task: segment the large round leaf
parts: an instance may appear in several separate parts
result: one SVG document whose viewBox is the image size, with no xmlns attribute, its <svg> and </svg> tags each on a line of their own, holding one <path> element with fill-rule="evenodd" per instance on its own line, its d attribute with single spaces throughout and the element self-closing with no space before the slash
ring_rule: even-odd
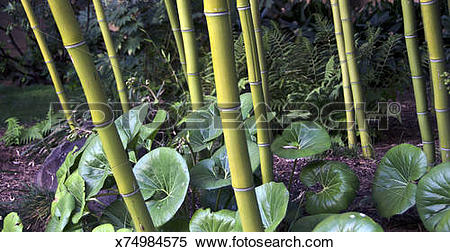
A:
<svg viewBox="0 0 450 252">
<path fill-rule="evenodd" d="M 213 212 L 209 209 L 199 209 L 193 215 L 189 225 L 189 230 L 192 232 L 231 232 L 236 231 L 236 212 L 229 210 L 221 210 L 217 212 Z"/>
<path fill-rule="evenodd" d="M 350 212 L 348 213 L 338 214 L 332 215 L 328 217 L 319 223 L 313 230 L 313 232 L 384 232 L 381 226 L 375 222 L 369 217 L 364 214 L 355 212 Z"/>
<path fill-rule="evenodd" d="M 192 185 L 199 189 L 205 189 L 210 190 L 220 188 L 231 185 L 231 178 L 229 168 L 228 166 L 224 167 L 219 163 L 218 164 L 212 159 L 206 159 L 201 161 L 190 170 L 191 177 L 191 181 Z"/>
<path fill-rule="evenodd" d="M 450 232 L 450 162 L 446 162 L 435 167 L 419 181 L 417 189 L 416 198 L 417 203 L 416 203 L 419 215 L 428 231 Z"/>
<path fill-rule="evenodd" d="M 277 156 L 289 159 L 293 159 L 311 156 L 321 153 L 329 149 L 331 145 L 331 139 L 327 132 L 315 122 L 295 122 L 283 131 L 282 135 L 275 139 L 272 145 L 272 150 Z"/>
<path fill-rule="evenodd" d="M 86 200 L 96 195 L 100 191 L 108 176 L 112 175 L 112 172 L 105 154 L 102 147 L 102 144 L 99 137 L 97 135 L 88 145 L 83 153 L 79 163 L 79 173 L 85 181 L 86 185 Z"/>
<path fill-rule="evenodd" d="M 128 112 L 122 115 L 114 121 L 121 139 L 124 145 L 125 146 L 132 141 L 136 137 L 140 130 L 145 120 L 148 113 L 149 106 L 148 102 L 141 105 L 133 108 Z"/>
<path fill-rule="evenodd" d="M 424 175 L 427 169 L 427 160 L 425 155 L 421 149 L 408 144 L 401 144 L 389 150 L 380 162 L 377 168 L 373 182 L 373 197 L 379 214 L 384 217 L 390 217 L 394 215 L 403 213 L 415 204 L 416 185 L 416 181 Z"/>
<path fill-rule="evenodd" d="M 20 218 L 16 212 L 11 212 L 4 218 L 3 229 L 0 231 L 5 232 L 22 232 L 23 228 L 23 226 L 22 222 Z"/>
<path fill-rule="evenodd" d="M 258 204 L 263 224 L 266 232 L 273 232 L 285 217 L 289 200 L 289 193 L 283 183 L 270 182 L 257 187 L 255 190 Z"/>
<path fill-rule="evenodd" d="M 346 164 L 334 161 L 317 161 L 309 164 L 303 168 L 300 174 L 300 180 L 307 186 L 311 188 L 319 184 L 320 188 L 317 192 L 309 191 L 306 195 L 306 211 L 311 214 L 328 213 L 337 213 L 347 208 L 351 203 L 355 197 L 356 193 L 359 188 L 359 181 L 357 177 L 351 169 Z"/>
<path fill-rule="evenodd" d="M 312 215 L 303 217 L 297 220 L 294 224 L 290 229 L 291 232 L 311 232 L 317 225 L 318 224 L 325 219 L 334 214 L 318 214 L 316 215 Z"/>
<path fill-rule="evenodd" d="M 260 164 L 259 148 L 258 148 L 257 144 L 253 142 L 248 140 L 247 143 L 251 166 L 252 171 L 255 172 L 259 166 Z M 213 159 L 217 165 L 224 168 L 224 169 L 229 171 L 229 164 L 228 157 L 225 144 L 223 146 L 218 149 L 212 156 L 211 159 Z"/>
<path fill-rule="evenodd" d="M 240 95 L 241 109 L 242 116 L 243 120 L 244 120 L 249 117 L 251 112 L 253 108 L 252 95 L 250 92 L 248 92 Z"/>
<path fill-rule="evenodd" d="M 215 108 L 215 104 L 212 104 L 204 109 L 192 112 L 186 119 L 186 128 L 189 134 L 189 141 L 194 152 L 198 152 L 204 149 L 211 147 L 212 141 L 219 137 L 222 133 L 222 127 L 220 118 L 218 110 Z"/>
<path fill-rule="evenodd" d="M 154 150 L 143 156 L 134 167 L 134 171 L 143 196 L 145 200 L 151 199 L 148 203 L 150 213 L 155 226 L 161 226 L 173 217 L 183 202 L 187 192 L 189 181 L 189 174 L 186 162 L 180 154 L 171 148 L 162 147 Z"/>
</svg>

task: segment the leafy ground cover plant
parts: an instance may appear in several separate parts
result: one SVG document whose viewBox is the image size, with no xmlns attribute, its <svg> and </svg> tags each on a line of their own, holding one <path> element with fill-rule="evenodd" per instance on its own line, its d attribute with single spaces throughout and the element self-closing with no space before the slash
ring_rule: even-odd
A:
<svg viewBox="0 0 450 252">
<path fill-rule="evenodd" d="M 420 217 L 428 231 L 448 231 L 450 224 L 449 214 L 450 204 L 449 188 L 448 190 L 450 166 L 448 162 L 443 163 L 427 171 L 427 160 L 424 152 L 420 149 L 414 146 L 407 144 L 403 144 L 390 149 L 382 159 L 376 171 L 372 190 L 377 209 L 380 215 L 384 217 L 391 217 L 398 214 L 402 214 L 412 207 L 416 206 Z"/>
</svg>

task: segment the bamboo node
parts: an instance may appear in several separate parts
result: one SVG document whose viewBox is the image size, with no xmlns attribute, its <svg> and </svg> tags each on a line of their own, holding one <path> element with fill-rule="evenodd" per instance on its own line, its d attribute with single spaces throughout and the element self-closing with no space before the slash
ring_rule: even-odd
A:
<svg viewBox="0 0 450 252">
<path fill-rule="evenodd" d="M 138 187 L 137 189 L 134 189 L 136 190 L 132 192 L 127 194 L 120 194 L 123 198 L 127 198 L 132 196 L 141 191 L 140 190 Z"/>
<path fill-rule="evenodd" d="M 449 110 L 449 108 L 443 109 L 437 109 L 436 107 L 435 111 L 439 113 L 442 113 L 450 111 Z"/>
<path fill-rule="evenodd" d="M 272 144 L 268 143 L 261 143 L 257 144 L 259 147 L 268 147 Z"/>
<path fill-rule="evenodd" d="M 69 45 L 65 46 L 66 49 L 70 49 L 82 46 L 83 45 L 87 42 L 84 41 L 81 41 L 81 42 L 71 45 Z"/>
<path fill-rule="evenodd" d="M 356 84 L 360 84 L 362 82 L 358 81 L 354 81 L 356 82 L 351 82 L 352 85 Z"/>
<path fill-rule="evenodd" d="M 434 144 L 434 142 L 430 141 L 422 141 L 422 144 Z"/>
<path fill-rule="evenodd" d="M 440 150 L 445 151 L 450 151 L 450 149 L 442 147 L 440 147 Z"/>
<path fill-rule="evenodd" d="M 188 76 L 199 76 L 199 72 L 195 72 L 193 73 L 187 73 Z"/>
<path fill-rule="evenodd" d="M 238 105 L 238 106 L 231 108 L 222 108 L 218 106 L 219 111 L 224 112 L 232 111 L 236 111 L 240 109 L 241 107 L 241 105 Z"/>
<path fill-rule="evenodd" d="M 252 86 L 257 86 L 262 84 L 262 81 L 258 81 L 256 82 L 250 82 L 248 83 Z"/>
<path fill-rule="evenodd" d="M 106 22 L 105 19 L 101 19 L 97 20 L 99 23 L 102 22 Z"/>
<path fill-rule="evenodd" d="M 415 35 L 406 35 L 404 36 L 406 40 L 407 39 L 414 38 L 418 37 L 414 34 Z"/>
<path fill-rule="evenodd" d="M 58 95 L 63 94 L 65 92 L 63 91 L 59 91 L 55 93 Z"/>
<path fill-rule="evenodd" d="M 173 33 L 174 32 L 181 31 L 181 29 L 179 28 L 172 28 Z"/>
<path fill-rule="evenodd" d="M 181 29 L 181 32 L 192 32 L 195 30 L 192 28 L 188 29 Z"/>
<path fill-rule="evenodd" d="M 49 60 L 44 62 L 46 63 L 44 64 L 48 64 L 53 62 L 53 60 Z"/>
<path fill-rule="evenodd" d="M 111 55 L 113 56 L 109 56 L 110 59 L 114 58 L 118 58 L 117 57 L 116 55 Z"/>
<path fill-rule="evenodd" d="M 444 59 L 431 59 L 430 57 L 430 62 L 435 63 L 439 63 L 444 62 Z"/>
<path fill-rule="evenodd" d="M 268 71 L 262 71 L 259 73 L 264 74 L 268 73 L 266 72 Z"/>
<path fill-rule="evenodd" d="M 254 31 L 259 33 L 262 32 L 262 29 L 259 28 L 255 28 Z"/>
<path fill-rule="evenodd" d="M 100 128 L 108 126 L 113 123 L 114 123 L 114 118 L 111 119 L 111 120 L 98 124 L 94 124 L 95 129 L 96 128 Z"/>
<path fill-rule="evenodd" d="M 418 76 L 411 76 L 412 79 L 420 79 L 424 77 L 425 76 L 422 75 Z"/>
<path fill-rule="evenodd" d="M 119 89 L 118 91 L 119 93 L 124 92 L 128 89 L 124 88 L 123 89 Z"/>
<path fill-rule="evenodd" d="M 239 11 L 243 11 L 251 9 L 250 8 L 250 6 L 245 6 L 241 7 L 237 7 L 238 12 Z"/>
<path fill-rule="evenodd" d="M 433 0 L 426 2 L 420 1 L 420 5 L 429 5 L 433 4 L 438 0 Z"/>
<path fill-rule="evenodd" d="M 231 14 L 228 12 L 230 11 L 227 11 L 223 12 L 204 12 L 204 15 L 207 16 L 222 16 Z"/>
<path fill-rule="evenodd" d="M 233 187 L 233 190 L 237 192 L 245 192 L 254 190 L 255 186 L 254 188 L 254 184 L 253 186 L 245 188 L 237 188 Z"/>
<path fill-rule="evenodd" d="M 346 21 L 350 21 L 350 18 L 341 18 L 342 23 L 343 22 Z"/>
<path fill-rule="evenodd" d="M 344 33 L 340 32 L 335 32 L 335 35 L 342 35 Z"/>
<path fill-rule="evenodd" d="M 32 30 L 38 29 L 38 25 L 34 25 L 36 26 L 32 26 L 31 29 L 34 29 Z"/>
<path fill-rule="evenodd" d="M 417 115 L 426 115 L 430 112 L 426 111 L 424 112 L 417 112 Z"/>
</svg>

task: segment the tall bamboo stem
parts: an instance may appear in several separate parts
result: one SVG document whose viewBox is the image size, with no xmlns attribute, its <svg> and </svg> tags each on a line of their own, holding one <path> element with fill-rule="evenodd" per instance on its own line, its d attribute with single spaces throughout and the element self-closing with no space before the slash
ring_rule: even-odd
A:
<svg viewBox="0 0 450 252">
<path fill-rule="evenodd" d="M 412 80 L 416 105 L 417 116 L 423 144 L 423 149 L 427 157 L 429 167 L 432 167 L 435 161 L 435 151 L 434 138 L 430 121 L 430 115 L 428 108 L 426 85 L 421 67 L 421 61 L 416 32 L 416 18 L 413 0 L 402 0 L 402 5 L 404 28 L 404 32 Z"/>
<path fill-rule="evenodd" d="M 440 10 L 437 0 L 420 0 L 425 36 L 427 41 L 433 87 L 434 95 L 434 101 L 439 137 L 441 154 L 443 163 L 450 160 L 450 125 L 449 102 L 449 95 L 441 75 L 445 72 L 445 56 L 443 46 L 442 30 L 440 22 Z"/>
<path fill-rule="evenodd" d="M 108 25 L 101 1 L 102 0 L 93 0 L 93 2 L 97 18 L 104 41 L 113 71 L 116 82 L 117 89 L 123 112 L 125 113 L 129 111 L 130 107 L 128 98 L 127 93 L 127 89 L 124 83 L 122 75 L 120 68 L 118 59 L 112 38 L 109 29 Z"/>
<path fill-rule="evenodd" d="M 115 179 L 117 183 L 118 189 L 124 200 L 135 226 L 136 231 L 155 231 L 151 218 L 140 191 L 135 177 L 133 173 L 126 153 L 124 150 L 114 122 L 114 117 L 111 108 L 108 106 L 106 98 L 102 90 L 99 76 L 88 48 L 85 42 L 78 22 L 75 16 L 71 5 L 68 0 L 48 0 L 49 5 L 64 44 L 70 56 L 81 83 L 86 96 L 94 126 L 98 132 L 105 153 Z"/>
<path fill-rule="evenodd" d="M 352 149 L 356 146 L 357 142 L 356 135 L 354 130 L 355 124 L 352 93 L 350 84 L 350 80 L 347 63 L 345 51 L 345 47 L 341 20 L 339 8 L 337 0 L 331 0 L 333 19 L 334 24 L 336 41 L 338 52 L 341 70 L 342 80 L 343 93 L 345 105 L 346 114 L 347 128 L 348 144 L 350 149 Z"/>
<path fill-rule="evenodd" d="M 248 78 L 252 95 L 253 106 L 255 112 L 257 135 L 257 142 L 258 142 L 261 165 L 262 180 L 264 184 L 273 181 L 273 156 L 270 147 L 270 138 L 267 118 L 266 107 L 264 99 L 264 94 L 262 86 L 256 40 L 252 19 L 249 1 L 247 0 L 237 0 L 236 2 L 241 22 L 246 54 L 248 73 Z"/>
<path fill-rule="evenodd" d="M 233 52 L 232 49 L 233 41 L 228 16 L 230 14 L 226 0 L 204 0 L 204 7 L 210 39 L 213 65 L 218 105 L 220 112 L 222 122 L 224 138 L 228 156 L 232 183 L 236 199 L 242 225 L 244 231 L 263 231 L 263 227 L 256 199 L 250 162 L 246 140 L 245 132 L 242 128 L 242 117 L 240 109 L 239 91 L 237 84 L 237 79 L 234 59 L 228 55 Z"/>
<path fill-rule="evenodd" d="M 373 154 L 370 137 L 368 131 L 369 130 L 368 123 L 365 116 L 365 103 L 363 97 L 363 92 L 360 81 L 360 77 L 355 55 L 354 35 L 350 13 L 350 7 L 349 0 L 339 0 L 338 2 L 341 18 L 343 29 L 346 56 L 350 79 L 351 87 L 353 96 L 355 113 L 361 140 L 362 149 L 364 157 L 371 158 Z"/>
<path fill-rule="evenodd" d="M 175 0 L 164 0 L 165 5 L 169 20 L 175 40 L 180 60 L 185 76 L 186 80 L 188 79 L 187 74 L 186 61 L 184 49 L 183 40 L 181 32 Z"/>
<path fill-rule="evenodd" d="M 263 40 L 263 35 L 261 25 L 261 20 L 259 6 L 259 0 L 250 0 L 251 11 L 254 28 L 256 39 L 260 69 L 260 74 L 262 79 L 262 83 L 264 95 L 264 99 L 267 106 L 269 106 L 270 102 L 270 96 L 268 78 L 268 73 L 266 57 Z"/>
<path fill-rule="evenodd" d="M 54 87 L 62 108 L 70 129 L 76 128 L 72 119 L 71 111 L 69 105 L 61 80 L 58 73 L 54 62 L 44 37 L 43 33 L 40 29 L 36 18 L 29 0 L 20 0 L 23 6 L 31 26 L 41 52 L 48 70 L 50 74 Z"/>
<path fill-rule="evenodd" d="M 197 46 L 191 8 L 191 0 L 177 0 L 177 4 L 182 35 L 184 46 L 187 68 L 187 79 L 191 100 L 193 110 L 199 110 L 203 105 L 203 95 L 199 72 L 199 67 Z"/>
</svg>

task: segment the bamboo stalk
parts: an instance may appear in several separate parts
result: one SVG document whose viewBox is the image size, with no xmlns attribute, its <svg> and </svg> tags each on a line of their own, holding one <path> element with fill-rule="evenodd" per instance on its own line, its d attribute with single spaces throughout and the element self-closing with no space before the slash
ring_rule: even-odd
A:
<svg viewBox="0 0 450 252">
<path fill-rule="evenodd" d="M 268 79 L 268 73 L 266 57 L 263 40 L 263 37 L 261 25 L 261 20 L 259 6 L 259 0 L 250 0 L 251 11 L 255 34 L 259 60 L 261 79 L 262 77 L 262 83 L 264 94 L 264 99 L 267 106 L 269 106 L 270 102 L 270 95 Z"/>
<path fill-rule="evenodd" d="M 126 153 L 123 148 L 115 125 L 112 109 L 108 106 L 106 98 L 102 89 L 99 76 L 88 48 L 85 42 L 78 22 L 75 16 L 71 5 L 68 0 L 49 0 L 48 2 L 64 44 L 70 56 L 81 83 L 87 99 L 93 122 L 102 143 L 103 149 L 105 153 L 118 187 L 119 192 L 122 196 L 134 223 L 136 231 L 155 231 L 150 215 L 141 194 Z"/>
<path fill-rule="evenodd" d="M 430 121 L 430 114 L 428 108 L 426 85 L 421 67 L 421 63 L 416 32 L 416 18 L 414 6 L 414 2 L 411 0 L 401 0 L 404 26 L 404 32 L 412 80 L 416 105 L 417 116 L 423 144 L 423 149 L 427 157 L 429 167 L 434 166 L 435 158 L 435 149 L 434 138 Z"/>
<path fill-rule="evenodd" d="M 427 41 L 430 63 L 431 73 L 434 95 L 434 101 L 439 138 L 442 161 L 446 162 L 450 160 L 450 125 L 449 102 L 449 95 L 445 85 L 441 76 L 445 71 L 445 56 L 443 46 L 442 30 L 440 22 L 440 12 L 439 5 L 437 0 L 420 0 L 425 36 Z"/>
<path fill-rule="evenodd" d="M 350 7 L 349 0 L 339 0 L 338 2 L 343 30 L 345 48 L 350 80 L 351 88 L 353 96 L 354 106 L 358 128 L 360 134 L 363 156 L 367 158 L 371 158 L 373 154 L 370 137 L 368 131 L 369 130 L 368 123 L 365 116 L 365 103 L 363 97 L 363 91 L 360 82 L 360 77 L 355 55 L 355 47 L 353 35 L 353 30 L 350 13 Z"/>
<path fill-rule="evenodd" d="M 346 57 L 344 40 L 341 20 L 339 8 L 337 0 L 331 0 L 332 12 L 335 31 L 336 42 L 337 46 L 340 64 L 341 69 L 342 81 L 343 93 L 345 105 L 347 126 L 348 145 L 350 149 L 354 149 L 357 143 L 356 135 L 354 130 L 355 126 L 355 118 L 353 106 L 353 101 L 349 75 Z"/>
<path fill-rule="evenodd" d="M 177 0 L 177 4 L 182 35 L 186 60 L 187 70 L 187 79 L 191 100 L 193 110 L 199 110 L 203 105 L 203 95 L 199 72 L 199 67 L 197 45 L 196 41 L 193 21 L 192 16 L 191 4 L 191 0 Z"/>
<path fill-rule="evenodd" d="M 248 0 L 237 0 L 236 2 L 242 27 L 242 31 L 244 40 L 246 54 L 248 73 L 248 78 L 252 95 L 252 98 L 256 121 L 257 137 L 261 164 L 262 182 L 267 183 L 273 181 L 273 156 L 270 147 L 270 138 L 267 118 L 266 107 L 264 99 L 264 94 L 262 86 L 256 40 L 251 14 L 250 5 Z"/>
<path fill-rule="evenodd" d="M 237 79 L 234 59 L 229 56 L 232 51 L 233 40 L 228 15 L 230 14 L 226 0 L 204 0 L 204 9 L 206 17 L 210 39 L 213 65 L 218 103 L 222 122 L 224 138 L 228 156 L 231 176 L 232 185 L 233 186 L 242 225 L 244 231 L 263 231 L 263 227 L 257 203 L 247 146 L 245 132 L 242 128 L 242 117 L 240 109 L 239 91 L 237 84 Z"/>
<path fill-rule="evenodd" d="M 105 44 L 110 61 L 113 71 L 116 82 L 117 89 L 123 112 L 125 113 L 129 111 L 130 107 L 128 98 L 127 93 L 127 89 L 124 83 L 122 75 L 120 68 L 118 59 L 112 38 L 109 29 L 108 25 L 101 1 L 99 0 L 93 0 L 94 8 L 97 16 L 97 20 L 99 24 L 100 28 Z"/>
<path fill-rule="evenodd" d="M 178 17 L 175 0 L 164 0 L 165 6 L 168 16 L 169 20 L 175 40 L 180 60 L 186 80 L 188 79 L 187 73 L 186 62 L 185 54 L 184 49 L 183 40 L 180 27 L 180 23 Z"/>
<path fill-rule="evenodd" d="M 70 128 L 72 131 L 75 127 L 74 123 L 72 119 L 71 111 L 69 105 L 68 100 L 65 93 L 64 88 L 58 73 L 54 62 L 44 37 L 43 33 L 40 29 L 36 18 L 29 0 L 20 0 L 23 6 L 31 26 L 46 65 L 51 77 L 53 84 L 64 114 Z"/>
</svg>

